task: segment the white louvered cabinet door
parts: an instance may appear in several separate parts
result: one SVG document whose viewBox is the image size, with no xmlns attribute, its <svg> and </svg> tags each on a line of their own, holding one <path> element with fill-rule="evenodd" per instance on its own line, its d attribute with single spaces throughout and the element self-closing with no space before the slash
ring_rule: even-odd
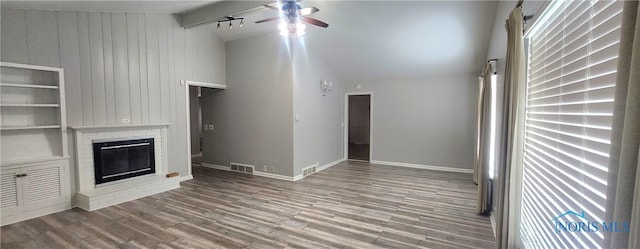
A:
<svg viewBox="0 0 640 249">
<path fill-rule="evenodd" d="M 27 211 L 43 208 L 67 202 L 69 201 L 69 193 L 68 184 L 64 184 L 68 181 L 68 175 L 66 165 L 62 160 L 57 162 L 51 162 L 44 164 L 31 166 L 24 169 L 26 176 L 21 179 L 23 181 L 24 205 L 24 210 Z"/>
<path fill-rule="evenodd" d="M 0 195 L 1 197 L 0 202 L 2 217 L 13 215 L 17 212 L 19 207 L 22 200 L 22 196 L 20 195 L 22 187 L 20 183 L 20 179 L 16 176 L 22 173 L 22 169 L 2 169 L 0 175 Z"/>
</svg>

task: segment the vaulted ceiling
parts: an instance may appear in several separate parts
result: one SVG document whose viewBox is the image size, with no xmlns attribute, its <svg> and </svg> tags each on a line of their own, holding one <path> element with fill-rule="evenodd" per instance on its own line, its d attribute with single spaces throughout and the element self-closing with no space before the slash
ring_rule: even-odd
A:
<svg viewBox="0 0 640 249">
<path fill-rule="evenodd" d="M 308 25 L 307 34 L 297 41 L 303 42 L 307 50 L 313 49 L 315 54 L 321 56 L 343 80 L 356 80 L 470 73 L 478 73 L 486 57 L 497 1 L 306 1 L 299 2 L 302 7 L 317 6 L 321 11 L 309 16 L 324 21 L 331 25 L 326 29 Z M 2 1 L 2 7 L 34 9 L 65 10 L 166 13 L 190 13 L 199 11 L 211 20 L 227 15 L 238 14 L 239 9 L 248 9 L 259 7 L 266 1 L 99 1 Z M 245 28 L 224 29 L 216 30 L 215 22 L 207 25 L 217 37 L 227 42 L 270 33 L 277 33 L 277 22 L 254 24 L 256 20 L 277 15 L 275 11 L 262 8 L 239 15 L 245 18 Z"/>
<path fill-rule="evenodd" d="M 307 25 L 307 34 L 300 39 L 305 43 L 306 49 L 313 49 L 315 54 L 321 56 L 343 80 L 358 80 L 405 77 L 419 77 L 429 75 L 443 75 L 479 72 L 486 57 L 497 2 L 493 1 L 313 1 L 300 1 L 302 7 L 316 6 L 321 10 L 309 16 L 331 24 L 327 29 Z M 277 33 L 277 22 L 254 24 L 255 20 L 275 16 L 275 11 L 264 9 L 243 16 L 246 20 L 245 28 L 229 30 L 225 28 L 218 30 L 212 27 L 218 37 L 226 41 L 230 41 L 267 33 Z"/>
</svg>

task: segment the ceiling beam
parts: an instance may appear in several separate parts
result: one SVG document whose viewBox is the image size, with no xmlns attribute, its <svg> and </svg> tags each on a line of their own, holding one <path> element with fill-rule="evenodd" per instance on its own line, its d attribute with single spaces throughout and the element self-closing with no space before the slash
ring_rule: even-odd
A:
<svg viewBox="0 0 640 249">
<path fill-rule="evenodd" d="M 266 8 L 262 5 L 269 4 L 274 4 L 273 0 L 269 1 L 222 1 L 207 5 L 181 14 L 181 26 L 184 28 L 189 28 L 213 22 L 223 19 L 227 16 L 238 16 L 252 12 L 261 9 Z"/>
</svg>

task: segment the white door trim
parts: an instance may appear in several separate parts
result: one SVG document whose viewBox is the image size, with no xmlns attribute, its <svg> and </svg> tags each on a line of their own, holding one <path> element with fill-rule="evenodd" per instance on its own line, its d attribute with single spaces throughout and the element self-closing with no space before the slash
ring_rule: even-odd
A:
<svg viewBox="0 0 640 249">
<path fill-rule="evenodd" d="M 226 85 L 214 83 L 201 82 L 185 80 L 181 80 L 181 84 L 185 86 L 185 94 L 186 108 L 185 112 L 187 116 L 186 121 L 186 130 L 187 150 L 186 150 L 188 161 L 188 177 L 192 176 L 192 169 L 191 146 L 191 130 L 190 124 L 191 126 L 190 117 L 190 95 L 189 86 L 198 86 L 206 88 L 219 89 L 226 89 L 227 87 Z"/>
<path fill-rule="evenodd" d="M 348 92 L 345 93 L 344 116 L 344 138 L 343 151 L 345 160 L 349 160 L 348 153 L 349 129 L 349 96 L 358 95 L 370 95 L 370 115 L 369 119 L 370 125 L 370 134 L 369 161 L 370 163 L 373 159 L 373 138 L 372 134 L 373 128 L 373 92 Z"/>
</svg>

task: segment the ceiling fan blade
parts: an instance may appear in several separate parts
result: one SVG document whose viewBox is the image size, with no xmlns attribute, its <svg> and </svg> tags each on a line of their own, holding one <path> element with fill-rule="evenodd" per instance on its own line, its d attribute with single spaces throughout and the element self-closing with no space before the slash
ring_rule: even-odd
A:
<svg viewBox="0 0 640 249">
<path fill-rule="evenodd" d="M 276 11 L 280 11 L 280 8 L 273 6 L 270 4 L 264 4 L 263 6 L 269 9 L 276 10 Z"/>
<path fill-rule="evenodd" d="M 299 10 L 299 14 L 303 16 L 311 14 L 319 11 L 319 9 L 315 7 L 307 7 L 309 8 L 304 8 Z"/>
<path fill-rule="evenodd" d="M 301 21 L 309 24 L 321 27 L 327 28 L 330 25 L 326 23 L 316 19 L 308 17 L 300 17 Z"/>
<path fill-rule="evenodd" d="M 271 17 L 273 18 L 269 18 L 256 21 L 255 23 L 262 23 L 271 21 L 280 20 L 280 17 Z"/>
</svg>

